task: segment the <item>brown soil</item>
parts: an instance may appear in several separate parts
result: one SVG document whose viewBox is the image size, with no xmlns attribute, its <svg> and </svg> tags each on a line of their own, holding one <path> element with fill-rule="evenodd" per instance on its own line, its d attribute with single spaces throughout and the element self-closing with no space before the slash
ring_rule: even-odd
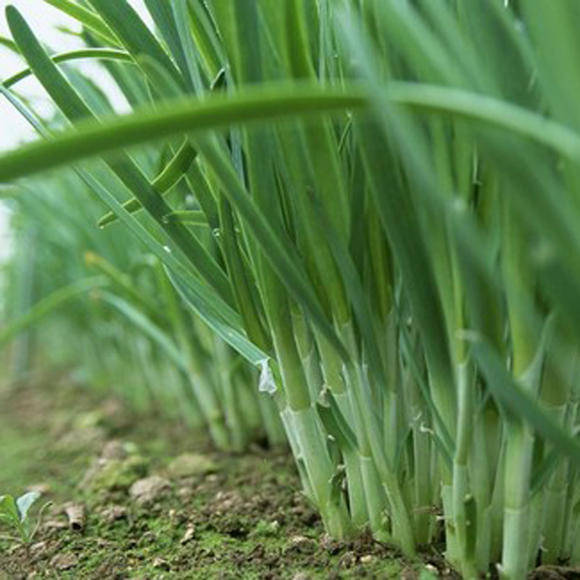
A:
<svg viewBox="0 0 580 580">
<path fill-rule="evenodd" d="M 44 491 L 44 499 L 53 501 L 30 547 L 0 540 L 0 578 L 164 579 L 177 578 L 400 578 L 434 577 L 422 563 L 405 561 L 394 548 L 376 543 L 368 535 L 350 543 L 337 543 L 325 536 L 317 514 L 302 494 L 292 460 L 285 449 L 269 450 L 256 447 L 244 455 L 216 453 L 202 434 L 192 432 L 182 425 L 156 417 L 133 416 L 117 399 L 100 399 L 65 378 L 54 378 L 48 385 L 21 385 L 0 396 L 0 494 L 20 495 L 33 486 Z M 80 530 L 72 530 L 64 509 L 71 503 L 84 507 L 86 521 Z M 132 487 L 134 482 L 156 475 L 152 497 L 143 503 Z"/>
</svg>

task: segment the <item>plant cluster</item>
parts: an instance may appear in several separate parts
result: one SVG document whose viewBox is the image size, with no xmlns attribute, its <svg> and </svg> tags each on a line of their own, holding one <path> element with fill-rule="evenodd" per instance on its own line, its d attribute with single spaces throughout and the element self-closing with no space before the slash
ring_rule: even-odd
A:
<svg viewBox="0 0 580 580">
<path fill-rule="evenodd" d="M 237 0 L 145 0 L 156 30 L 149 29 L 126 0 L 45 0 L 83 23 L 87 50 L 51 56 L 15 8 L 6 10 L 14 47 L 30 68 L 4 82 L 2 92 L 46 138 L 0 157 L 0 181 L 9 182 L 67 164 L 110 212 L 99 221 L 114 239 L 131 231 L 136 246 L 156 257 L 149 282 L 128 281 L 118 265 L 90 253 L 87 259 L 117 292 L 101 291 L 110 306 L 147 318 L 136 333 L 159 348 L 193 383 L 194 399 L 217 444 L 222 441 L 209 398 L 216 393 L 232 436 L 236 423 L 253 412 L 274 436 L 279 415 L 306 492 L 319 511 L 329 534 L 341 539 L 369 527 L 376 538 L 398 544 L 407 555 L 444 533 L 447 559 L 468 579 L 498 563 L 503 577 L 521 579 L 537 563 L 580 562 L 579 408 L 578 371 L 580 268 L 580 133 L 576 99 L 580 78 L 580 44 L 573 28 L 580 6 L 572 0 L 502 2 L 498 0 Z M 116 118 L 62 62 L 79 58 L 102 58 L 135 112 Z M 55 134 L 14 91 L 17 81 L 33 73 L 72 128 Z M 248 387 L 257 373 L 265 399 Z M 240 381 L 230 369 L 239 356 Z M 167 334 L 152 337 L 151 324 Z"/>
<path fill-rule="evenodd" d="M 11 529 L 17 535 L 13 536 L 9 536 L 1 535 L 0 539 L 7 539 L 19 542 L 27 546 L 32 542 L 40 525 L 43 511 L 50 505 L 50 502 L 44 504 L 39 511 L 36 523 L 31 517 L 30 510 L 40 497 L 40 492 L 32 491 L 24 494 L 16 499 L 10 495 L 4 495 L 0 496 L 0 522 Z"/>
</svg>

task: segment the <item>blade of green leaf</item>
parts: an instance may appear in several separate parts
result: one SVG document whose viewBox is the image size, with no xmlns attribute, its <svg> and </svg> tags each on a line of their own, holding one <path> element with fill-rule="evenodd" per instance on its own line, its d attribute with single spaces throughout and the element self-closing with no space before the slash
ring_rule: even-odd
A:
<svg viewBox="0 0 580 580">
<path fill-rule="evenodd" d="M 80 49 L 57 54 L 51 57 L 54 63 L 60 63 L 82 59 L 96 59 L 121 61 L 131 63 L 135 62 L 127 52 L 121 50 L 104 48 L 87 48 L 85 49 Z M 26 68 L 3 81 L 4 86 L 8 88 L 27 78 L 33 74 L 30 68 Z"/>
<path fill-rule="evenodd" d="M 158 139 L 178 135 L 190 131 L 203 131 L 222 128 L 235 123 L 281 119 L 298 115 L 328 113 L 333 111 L 364 107 L 368 103 L 363 91 L 355 89 L 347 91 L 321 88 L 315 85 L 292 86 L 286 85 L 248 89 L 233 96 L 215 96 L 202 101 L 193 99 L 164 106 L 155 112 L 145 111 L 113 119 L 98 125 L 91 123 L 79 123 L 73 131 L 67 131 L 52 139 L 23 146 L 0 157 L 0 182 L 6 182 L 48 169 L 75 162 L 87 157 L 106 153 Z"/>
<path fill-rule="evenodd" d="M 44 2 L 53 6 L 82 24 L 95 33 L 104 41 L 109 44 L 118 45 L 119 41 L 111 30 L 99 16 L 92 11 L 85 8 L 76 3 L 69 0 L 44 0 Z"/>
<path fill-rule="evenodd" d="M 178 151 L 156 178 L 152 181 L 151 186 L 161 194 L 167 192 L 182 179 L 196 158 L 197 153 L 191 146 L 188 141 L 185 141 Z M 141 202 L 136 198 L 131 198 L 122 205 L 130 213 L 134 213 L 142 208 Z M 118 219 L 111 211 L 98 220 L 98 226 L 102 228 L 116 221 Z"/>
<path fill-rule="evenodd" d="M 40 498 L 41 494 L 36 491 L 31 491 L 19 497 L 16 501 L 21 523 L 25 521 L 28 513 L 33 504 Z"/>
<path fill-rule="evenodd" d="M 102 292 L 99 296 L 100 299 L 112 306 L 138 328 L 156 344 L 170 359 L 174 363 L 182 370 L 187 373 L 189 370 L 188 364 L 169 335 L 161 329 L 140 311 L 135 308 L 127 301 L 109 292 Z"/>
</svg>

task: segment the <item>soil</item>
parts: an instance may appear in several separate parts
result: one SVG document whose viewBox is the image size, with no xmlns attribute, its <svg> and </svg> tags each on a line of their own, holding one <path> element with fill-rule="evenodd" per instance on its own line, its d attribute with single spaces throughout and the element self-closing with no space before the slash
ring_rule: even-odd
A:
<svg viewBox="0 0 580 580">
<path fill-rule="evenodd" d="M 326 537 L 316 513 L 303 496 L 292 459 L 285 449 L 266 450 L 257 446 L 242 456 L 215 452 L 204 435 L 161 417 L 133 415 L 119 400 L 101 397 L 64 377 L 54 377 L 37 384 L 18 385 L 0 394 L 0 493 L 17 496 L 32 488 L 44 492 L 32 514 L 35 519 L 41 506 L 49 500 L 53 503 L 43 512 L 42 523 L 29 547 L 0 539 L 0 579 L 41 578 L 107 579 L 234 578 L 366 578 L 433 577 L 423 562 L 408 562 L 394 549 L 364 537 L 353 543 L 337 543 Z M 72 525 L 67 513 L 77 513 Z"/>
<path fill-rule="evenodd" d="M 394 547 L 374 542 L 369 535 L 349 543 L 337 543 L 326 536 L 316 513 L 300 491 L 300 484 L 292 460 L 286 449 L 266 449 L 256 446 L 242 456 L 215 452 L 205 436 L 171 419 L 133 414 L 121 401 L 96 394 L 63 376 L 20 385 L 0 393 L 0 494 L 20 495 L 31 488 L 44 493 L 33 510 L 33 519 L 47 501 L 53 502 L 42 513 L 42 522 L 29 546 L 0 539 L 0 580 L 28 578 L 121 579 L 289 578 L 295 580 L 322 578 L 401 578 L 427 580 L 438 577 L 454 577 L 439 557 L 426 552 L 415 561 L 407 561 Z"/>
</svg>

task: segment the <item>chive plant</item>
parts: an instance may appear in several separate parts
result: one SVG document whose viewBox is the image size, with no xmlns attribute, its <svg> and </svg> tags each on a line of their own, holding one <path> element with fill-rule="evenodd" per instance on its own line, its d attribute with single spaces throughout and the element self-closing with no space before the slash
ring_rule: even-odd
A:
<svg viewBox="0 0 580 580">
<path fill-rule="evenodd" d="M 577 370 L 580 313 L 576 298 L 580 289 L 579 186 L 580 139 L 575 101 L 579 79 L 580 46 L 571 27 L 580 9 L 573 1 L 425 0 L 297 0 L 224 2 L 217 0 L 145 0 L 156 29 L 148 29 L 127 0 L 49 1 L 83 24 L 88 50 L 78 54 L 50 55 L 15 8 L 6 10 L 12 37 L 29 70 L 5 82 L 2 92 L 44 135 L 46 127 L 17 95 L 16 80 L 29 72 L 37 78 L 72 128 L 0 157 L 0 181 L 8 182 L 72 162 L 79 177 L 110 210 L 98 223 L 119 235 L 123 225 L 160 263 L 158 284 L 171 298 L 166 310 L 150 313 L 170 320 L 172 341 L 186 358 L 201 340 L 219 340 L 207 354 L 216 380 L 195 392 L 201 412 L 219 443 L 205 397 L 219 391 L 233 430 L 253 405 L 270 430 L 280 416 L 307 495 L 318 509 L 329 534 L 342 539 L 369 527 L 376 538 L 397 544 L 408 555 L 444 535 L 446 559 L 467 578 L 476 578 L 497 563 L 502 577 L 520 579 L 539 562 L 580 564 L 580 490 L 576 471 L 580 460 Z M 102 58 L 135 111 L 121 119 L 102 113 L 59 63 L 80 57 Z M 224 375 L 232 351 L 260 372 L 259 389 L 270 394 L 269 406 L 251 391 L 240 406 L 241 385 Z M 142 155 L 156 151 L 165 164 L 161 173 L 151 174 Z M 119 286 L 119 274 L 98 257 L 88 260 Z M 196 363 L 189 358 L 188 376 L 197 377 Z"/>
</svg>

